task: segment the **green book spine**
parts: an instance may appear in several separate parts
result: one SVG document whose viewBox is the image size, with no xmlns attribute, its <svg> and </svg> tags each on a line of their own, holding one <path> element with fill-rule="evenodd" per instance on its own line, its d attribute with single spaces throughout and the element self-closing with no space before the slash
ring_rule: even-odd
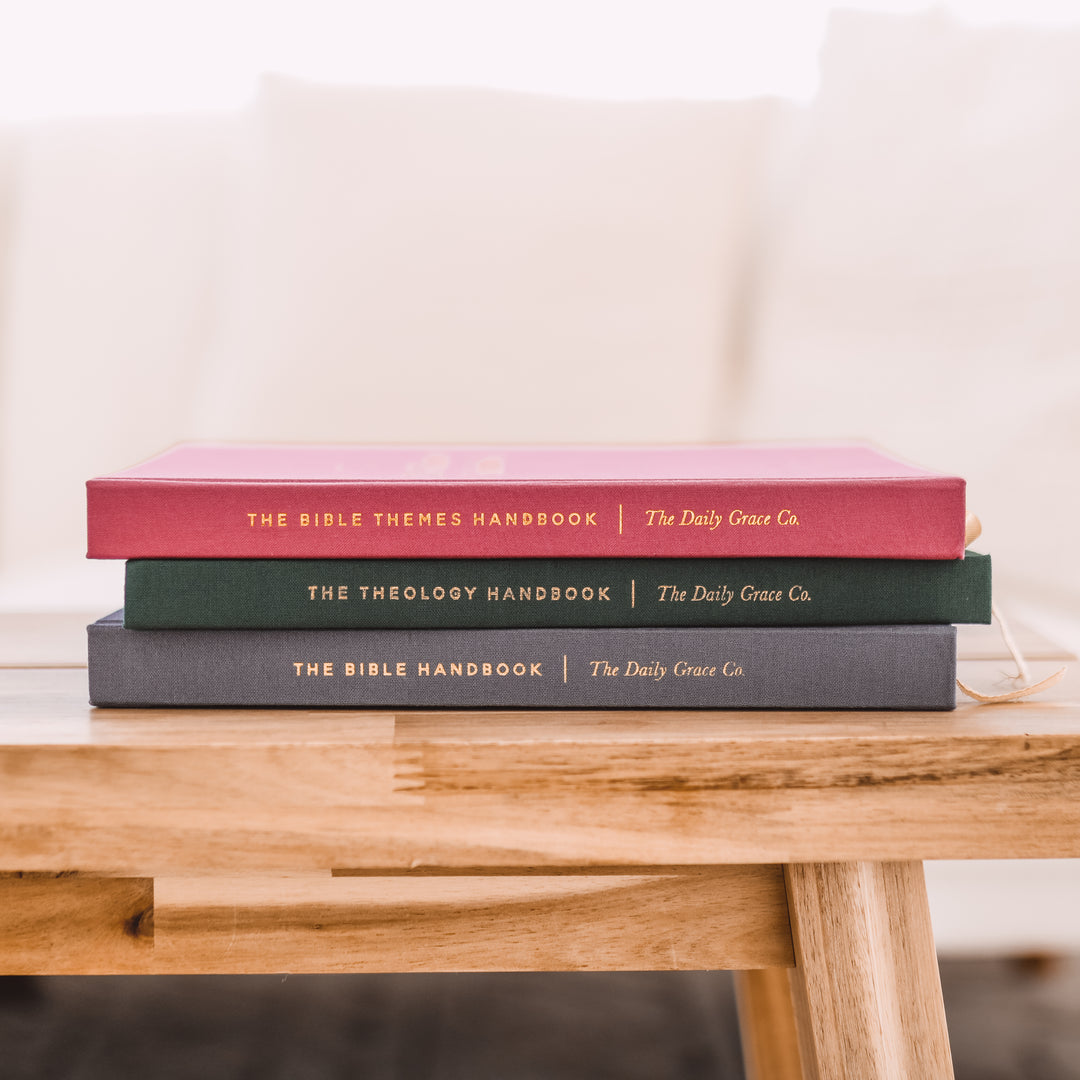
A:
<svg viewBox="0 0 1080 1080">
<path fill-rule="evenodd" d="M 405 560 L 179 559 L 130 560 L 126 565 L 125 627 L 135 629 L 485 628 L 797 626 L 990 623 L 991 557 L 970 552 L 959 560 L 804 559 L 800 558 L 692 559 L 409 559 Z"/>
</svg>

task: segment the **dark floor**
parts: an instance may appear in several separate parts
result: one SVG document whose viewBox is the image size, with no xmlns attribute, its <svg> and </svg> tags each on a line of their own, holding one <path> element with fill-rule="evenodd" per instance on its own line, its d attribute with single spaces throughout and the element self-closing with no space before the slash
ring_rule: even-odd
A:
<svg viewBox="0 0 1080 1080">
<path fill-rule="evenodd" d="M 214 977 L 0 979 L 0 1079 L 61 1078 L 99 1080 L 131 1077 L 284 1080 L 348 1077 L 443 1080 L 619 1078 L 649 1080 L 742 1076 L 731 980 L 726 973 L 659 974 Z M 958 1080 L 1080 1080 L 1080 957 L 1051 963 L 1024 964 L 1002 961 L 944 961 L 942 978 Z"/>
</svg>

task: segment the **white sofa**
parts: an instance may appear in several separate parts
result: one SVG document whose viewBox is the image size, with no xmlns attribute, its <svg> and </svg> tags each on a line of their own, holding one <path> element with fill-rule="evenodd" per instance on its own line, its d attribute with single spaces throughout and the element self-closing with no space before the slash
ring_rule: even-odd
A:
<svg viewBox="0 0 1080 1080">
<path fill-rule="evenodd" d="M 269 77 L 248 110 L 232 115 L 71 120 L 0 131 L 0 606 L 101 601 L 116 584 L 116 568 L 82 565 L 82 483 L 88 475 L 128 464 L 182 438 L 539 440 L 679 440 L 862 435 L 926 464 L 966 475 L 995 560 L 999 595 L 1020 594 L 1067 616 L 1080 600 L 1075 469 L 1080 460 L 1080 209 L 1080 31 L 965 26 L 941 17 L 837 14 L 822 57 L 822 90 L 808 108 L 780 101 L 602 103 L 482 90 L 331 87 Z"/>
<path fill-rule="evenodd" d="M 121 567 L 84 562 L 83 481 L 184 439 L 669 441 L 864 436 L 924 464 L 966 475 L 1005 605 L 1080 647 L 1080 573 L 1075 555 L 1080 489 L 1080 30 L 968 27 L 934 14 L 904 17 L 845 13 L 834 16 L 822 58 L 821 92 L 808 107 L 778 100 L 620 103 L 549 98 L 491 90 L 334 87 L 268 77 L 250 108 L 232 115 L 69 120 L 0 131 L 0 609 L 118 607 Z"/>
</svg>

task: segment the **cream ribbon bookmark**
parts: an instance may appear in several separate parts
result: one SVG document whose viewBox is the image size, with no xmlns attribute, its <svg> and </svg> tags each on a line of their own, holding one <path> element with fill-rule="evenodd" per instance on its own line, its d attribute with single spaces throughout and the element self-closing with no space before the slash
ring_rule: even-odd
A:
<svg viewBox="0 0 1080 1080">
<path fill-rule="evenodd" d="M 1030 671 L 1012 636 L 1007 623 L 996 606 L 992 606 L 992 614 L 999 627 L 1004 641 L 1017 667 L 1017 674 L 1007 676 L 1010 680 L 1021 685 L 1010 691 L 998 694 L 989 695 L 973 690 L 957 679 L 957 685 L 963 693 L 981 704 L 989 704 L 1014 702 L 1046 690 L 1060 682 L 1068 668 L 1063 667 L 1035 684 L 1030 684 Z"/>
<path fill-rule="evenodd" d="M 989 695 L 973 690 L 957 679 L 957 685 L 962 692 L 980 704 L 989 704 L 1014 702 L 1041 692 L 1057 684 L 1065 675 L 1067 668 L 1063 667 L 1034 685 L 1030 683 L 1030 670 L 1011 633 L 1006 621 L 996 606 L 992 605 L 992 615 L 999 627 L 1004 642 L 1017 668 L 1017 673 L 1008 677 L 1011 681 L 1023 684 L 1013 690 L 998 694 Z M 968 513 L 966 521 L 965 548 L 981 535 L 981 524 L 974 514 Z"/>
</svg>

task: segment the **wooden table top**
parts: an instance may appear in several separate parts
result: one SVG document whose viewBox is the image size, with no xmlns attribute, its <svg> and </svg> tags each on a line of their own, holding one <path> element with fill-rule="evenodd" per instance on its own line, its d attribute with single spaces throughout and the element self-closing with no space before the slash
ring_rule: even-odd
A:
<svg viewBox="0 0 1080 1080">
<path fill-rule="evenodd" d="M 94 709 L 87 704 L 86 669 L 78 664 L 85 617 L 3 616 L 0 620 L 0 871 L 77 869 L 122 874 L 327 870 L 341 874 L 536 867 L 611 868 L 826 861 L 1080 856 L 1080 676 L 1073 672 L 1046 694 L 1009 706 L 962 703 L 951 713 L 690 711 L 465 711 Z M 961 661 L 964 680 L 988 689 L 1009 663 L 986 658 Z M 1062 665 L 1052 646 L 1032 641 L 1026 650 L 1037 678 Z M 994 651 L 987 631 L 968 636 L 962 655 L 983 658 Z"/>
</svg>

